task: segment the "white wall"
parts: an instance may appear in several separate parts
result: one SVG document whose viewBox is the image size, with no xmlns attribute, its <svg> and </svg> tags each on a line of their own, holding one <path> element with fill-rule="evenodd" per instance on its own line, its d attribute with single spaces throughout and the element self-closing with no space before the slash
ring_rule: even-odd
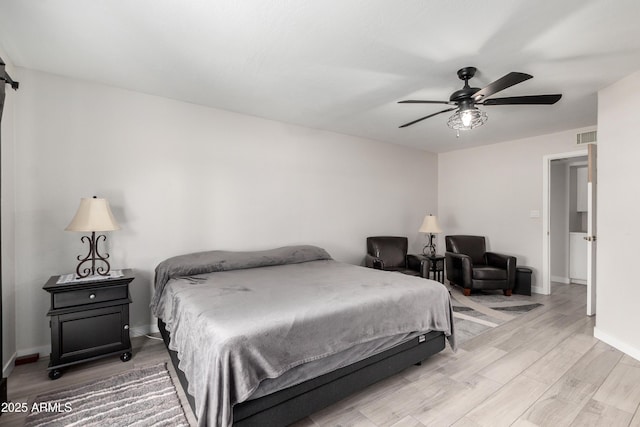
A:
<svg viewBox="0 0 640 427">
<path fill-rule="evenodd" d="M 640 360 L 640 313 L 638 306 L 640 299 L 640 288 L 635 268 L 638 263 L 638 244 L 640 237 L 638 222 L 640 207 L 640 170 L 637 165 L 640 154 L 640 145 L 638 141 L 638 130 L 637 97 L 640 93 L 640 72 L 637 72 L 600 91 L 598 97 L 598 144 L 597 273 L 597 296 L 595 336 Z"/>
<path fill-rule="evenodd" d="M 154 267 L 165 258 L 179 254 L 210 249 L 250 250 L 305 243 L 323 246 L 338 260 L 360 265 L 364 256 L 366 235 L 408 235 L 413 251 L 421 250 L 424 241 L 417 231 L 426 212 L 437 212 L 437 155 L 426 152 L 247 116 L 18 68 L 22 88 L 17 98 L 16 195 L 16 261 L 18 348 L 23 353 L 33 349 L 44 351 L 49 342 L 48 295 L 41 288 L 50 275 L 74 271 L 76 256 L 86 251 L 80 240 L 81 234 L 63 231 L 77 209 L 80 197 L 106 196 L 123 229 L 107 235 L 113 268 L 134 268 L 138 277 L 132 285 L 131 319 L 134 332 L 144 331 L 151 322 L 148 306 Z"/>
<path fill-rule="evenodd" d="M 6 95 L 1 127 L 2 136 L 1 151 L 0 155 L 2 175 L 0 179 L 1 183 L 1 188 L 2 246 L 1 250 L 2 258 L 2 332 L 3 359 L 1 363 L 3 375 L 7 377 L 12 368 L 16 352 L 16 337 L 15 282 L 14 231 L 15 225 L 14 208 L 14 135 L 15 103 L 18 94 L 6 84 Z M 6 65 L 6 69 L 13 79 L 17 79 L 10 59 L 0 45 L 0 54 Z"/>
<path fill-rule="evenodd" d="M 444 234 L 469 234 L 486 236 L 488 249 L 516 256 L 518 264 L 533 268 L 533 289 L 539 292 L 542 262 L 542 196 L 543 192 L 542 161 L 544 155 L 576 151 L 576 134 L 590 129 L 578 129 L 530 138 L 440 154 L 438 166 L 438 193 L 439 219 L 444 232 L 440 237 L 440 251 L 444 251 Z M 533 218 L 529 217 L 532 211 L 538 212 L 540 216 Z"/>
</svg>

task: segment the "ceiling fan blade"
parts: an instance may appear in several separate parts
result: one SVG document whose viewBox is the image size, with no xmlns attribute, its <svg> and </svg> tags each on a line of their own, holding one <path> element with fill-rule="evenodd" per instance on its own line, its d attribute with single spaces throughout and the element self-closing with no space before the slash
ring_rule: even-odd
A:
<svg viewBox="0 0 640 427">
<path fill-rule="evenodd" d="M 483 105 L 549 105 L 555 104 L 563 96 L 560 94 L 553 94 L 551 95 L 545 95 L 523 96 L 500 98 L 496 98 L 488 99 L 481 103 Z"/>
<path fill-rule="evenodd" d="M 398 127 L 401 128 L 407 127 L 409 126 L 419 122 L 426 119 L 440 114 L 443 113 L 455 110 L 458 107 L 453 107 L 455 108 L 451 108 L 440 111 L 426 116 L 413 121 L 400 126 Z"/>
<path fill-rule="evenodd" d="M 405 100 L 397 102 L 400 103 L 416 103 L 420 104 L 424 103 L 429 104 L 450 104 L 450 102 L 448 101 L 440 101 L 422 100 Z"/>
<path fill-rule="evenodd" d="M 523 73 L 516 72 L 512 72 L 491 83 L 487 86 L 477 92 L 473 94 L 472 98 L 477 102 L 507 88 L 532 78 L 533 76 Z"/>
</svg>

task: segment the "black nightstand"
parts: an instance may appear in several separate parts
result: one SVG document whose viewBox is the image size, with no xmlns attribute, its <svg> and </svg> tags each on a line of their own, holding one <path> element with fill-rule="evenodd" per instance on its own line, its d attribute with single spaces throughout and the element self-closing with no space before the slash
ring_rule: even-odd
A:
<svg viewBox="0 0 640 427">
<path fill-rule="evenodd" d="M 134 277 L 132 270 L 122 270 L 124 276 L 92 281 L 78 281 L 56 284 L 60 276 L 52 276 L 42 288 L 51 294 L 51 307 L 47 315 L 51 317 L 50 323 L 51 331 L 51 349 L 50 362 L 48 367 L 50 379 L 58 379 L 62 374 L 62 368 L 84 362 L 112 355 L 119 354 L 124 363 L 132 358 L 129 331 L 129 305 L 131 301 L 128 288 Z"/>
<path fill-rule="evenodd" d="M 436 280 L 444 284 L 445 256 L 437 254 L 433 256 L 419 255 L 415 255 L 423 262 L 422 275 L 425 278 L 431 278 L 431 275 L 433 275 L 433 280 Z"/>
</svg>

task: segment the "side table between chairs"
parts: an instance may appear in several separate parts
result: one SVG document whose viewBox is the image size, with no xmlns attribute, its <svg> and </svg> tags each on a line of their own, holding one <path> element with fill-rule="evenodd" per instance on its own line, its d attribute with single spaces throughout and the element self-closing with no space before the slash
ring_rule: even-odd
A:
<svg viewBox="0 0 640 427">
<path fill-rule="evenodd" d="M 433 276 L 433 280 L 437 280 L 441 283 L 444 283 L 445 260 L 445 256 L 436 254 L 437 255 L 430 256 L 419 254 L 414 256 L 421 260 L 422 264 L 422 277 L 429 279 Z"/>
</svg>

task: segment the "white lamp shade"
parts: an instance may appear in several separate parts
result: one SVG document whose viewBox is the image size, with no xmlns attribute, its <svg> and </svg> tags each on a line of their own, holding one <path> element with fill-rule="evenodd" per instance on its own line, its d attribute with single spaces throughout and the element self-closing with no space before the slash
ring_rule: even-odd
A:
<svg viewBox="0 0 640 427">
<path fill-rule="evenodd" d="M 120 228 L 111 211 L 107 200 L 102 198 L 82 198 L 78 209 L 70 224 L 65 229 L 66 231 L 89 232 L 97 232 L 118 230 Z"/>
<path fill-rule="evenodd" d="M 436 216 L 431 215 L 427 215 L 424 219 L 422 224 L 419 230 L 419 232 L 435 234 L 443 232 L 439 225 Z"/>
</svg>

